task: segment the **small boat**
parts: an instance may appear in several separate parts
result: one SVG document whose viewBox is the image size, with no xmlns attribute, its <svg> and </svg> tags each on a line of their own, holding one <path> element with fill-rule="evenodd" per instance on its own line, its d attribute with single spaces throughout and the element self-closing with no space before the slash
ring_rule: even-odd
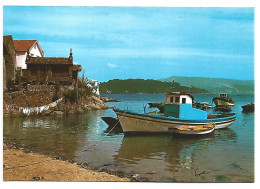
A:
<svg viewBox="0 0 260 189">
<path fill-rule="evenodd" d="M 192 126 L 186 125 L 182 125 L 177 127 L 169 128 L 172 132 L 180 134 L 191 135 L 199 135 L 208 134 L 214 131 L 215 127 L 215 124 L 203 124 L 205 125 Z"/>
<path fill-rule="evenodd" d="M 253 103 L 249 103 L 249 104 L 242 106 L 241 106 L 244 112 L 254 112 L 254 104 Z"/>
<path fill-rule="evenodd" d="M 208 104 L 210 103 L 206 101 L 207 102 L 197 102 L 193 103 L 193 107 L 199 109 L 203 110 L 207 110 L 212 108 L 212 105 Z"/>
<path fill-rule="evenodd" d="M 139 132 L 146 132 L 150 133 L 155 132 L 172 132 L 172 128 L 177 128 L 181 125 L 190 126 L 198 126 L 211 124 L 215 124 L 215 129 L 227 128 L 234 122 L 237 116 L 236 113 L 225 113 L 212 115 L 208 115 L 206 111 L 200 110 L 192 107 L 193 99 L 190 94 L 183 93 L 179 92 L 174 92 L 165 95 L 164 113 L 159 112 L 158 114 L 138 113 L 127 110 L 114 109 L 114 110 L 118 117 L 124 133 Z"/>
<path fill-rule="evenodd" d="M 222 93 L 218 96 L 220 97 L 215 97 L 211 100 L 215 103 L 216 106 L 224 105 L 229 106 L 234 106 L 235 102 L 235 100 L 228 97 L 230 96 L 226 93 Z"/>
<path fill-rule="evenodd" d="M 164 114 L 164 104 L 165 106 L 164 102 L 159 102 L 161 103 L 148 103 L 150 109 L 151 108 L 158 108 L 162 114 L 163 112 Z"/>
<path fill-rule="evenodd" d="M 216 111 L 227 112 L 231 112 L 232 110 L 229 106 L 223 105 L 219 106 L 217 106 L 213 109 Z"/>
<path fill-rule="evenodd" d="M 153 103 L 148 103 L 148 104 L 150 108 L 154 108 L 155 107 L 156 108 L 160 105 L 164 105 L 164 102 L 161 102 L 157 103 L 159 102 L 155 102 Z"/>
</svg>

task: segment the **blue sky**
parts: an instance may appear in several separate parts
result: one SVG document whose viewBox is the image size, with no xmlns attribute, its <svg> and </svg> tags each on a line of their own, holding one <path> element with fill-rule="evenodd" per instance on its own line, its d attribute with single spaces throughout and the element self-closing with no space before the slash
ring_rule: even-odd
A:
<svg viewBox="0 0 260 189">
<path fill-rule="evenodd" d="M 69 48 L 73 49 L 74 62 L 80 64 L 85 71 L 85 76 L 101 81 L 106 81 L 116 78 L 123 79 L 132 78 L 159 79 L 174 76 L 203 77 L 223 78 L 243 80 L 254 80 L 254 8 L 196 8 L 142 7 L 53 7 L 3 6 L 3 35 L 13 35 L 13 39 L 34 39 L 38 40 L 47 57 L 64 57 L 69 56 Z"/>
</svg>

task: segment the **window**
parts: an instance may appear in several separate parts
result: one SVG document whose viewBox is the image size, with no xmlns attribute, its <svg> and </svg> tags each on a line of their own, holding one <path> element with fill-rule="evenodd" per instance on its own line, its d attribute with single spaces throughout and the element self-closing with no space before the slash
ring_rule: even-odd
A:
<svg viewBox="0 0 260 189">
<path fill-rule="evenodd" d="M 180 98 L 178 97 L 176 97 L 175 100 L 175 102 L 179 103 Z"/>
<path fill-rule="evenodd" d="M 186 98 L 182 98 L 182 104 L 186 104 Z"/>
<path fill-rule="evenodd" d="M 170 97 L 170 102 L 173 103 L 173 97 Z"/>
</svg>

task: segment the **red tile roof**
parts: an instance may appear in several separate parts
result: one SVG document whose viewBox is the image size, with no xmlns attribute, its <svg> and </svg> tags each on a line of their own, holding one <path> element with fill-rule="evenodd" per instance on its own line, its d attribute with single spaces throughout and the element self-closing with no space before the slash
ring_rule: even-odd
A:
<svg viewBox="0 0 260 189">
<path fill-rule="evenodd" d="M 17 51 L 27 51 L 35 44 L 36 40 L 14 40 L 14 44 L 16 52 Z"/>
<path fill-rule="evenodd" d="M 21 51 L 25 52 L 31 49 L 33 45 L 37 42 L 37 45 L 39 49 L 41 54 L 42 54 L 43 57 L 44 55 L 44 54 L 39 45 L 37 41 L 38 40 L 14 40 L 14 47 L 16 51 Z"/>
</svg>

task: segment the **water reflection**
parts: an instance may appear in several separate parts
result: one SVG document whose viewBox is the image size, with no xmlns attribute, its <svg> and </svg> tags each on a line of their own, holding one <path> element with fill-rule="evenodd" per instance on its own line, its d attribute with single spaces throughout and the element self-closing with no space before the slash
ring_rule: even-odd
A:
<svg viewBox="0 0 260 189">
<path fill-rule="evenodd" d="M 34 151 L 39 152 L 43 152 L 51 155 L 60 156 L 68 158 L 73 158 L 76 149 L 80 146 L 80 142 L 85 140 L 85 134 L 88 130 L 89 118 L 75 115 L 74 114 L 73 118 L 64 116 L 54 117 L 47 117 L 41 116 L 24 118 L 20 118 L 4 119 L 4 142 L 15 142 L 18 146 L 27 148 Z"/>
<path fill-rule="evenodd" d="M 162 153 L 165 159 L 172 154 L 175 156 L 180 154 L 181 152 L 186 150 L 189 151 L 190 146 L 194 149 L 203 148 L 210 144 L 216 143 L 222 140 L 227 140 L 230 142 L 236 142 L 236 135 L 234 131 L 230 129 L 224 129 L 222 130 L 216 130 L 213 135 L 209 135 L 202 137 L 185 137 L 183 141 L 184 137 L 170 136 L 164 136 L 166 135 L 158 136 L 159 135 L 151 136 L 125 136 L 122 140 L 121 146 L 118 155 L 114 156 L 116 160 L 121 161 L 125 161 L 126 159 L 133 160 L 152 158 L 154 158 L 153 154 Z M 173 159 L 180 159 L 178 158 L 170 158 Z"/>
<path fill-rule="evenodd" d="M 196 169 L 197 165 L 197 161 L 203 157 L 196 156 L 201 152 L 209 151 L 212 146 L 216 146 L 223 145 L 222 141 L 228 141 L 229 144 L 236 143 L 237 138 L 235 132 L 230 129 L 225 129 L 220 131 L 217 130 L 213 135 L 209 135 L 204 137 L 195 137 L 197 138 L 185 137 L 187 138 L 172 136 L 125 136 L 122 140 L 121 146 L 116 155 L 114 155 L 114 160 L 123 164 L 128 164 L 128 172 L 133 171 L 135 167 L 139 164 L 146 164 L 143 162 L 149 162 L 152 160 L 154 165 L 153 170 L 154 172 L 158 172 L 165 177 L 165 181 L 172 181 L 172 178 L 178 178 L 178 173 L 181 181 L 183 178 L 184 174 L 191 174 Z M 143 173 L 147 172 L 144 176 L 156 181 L 157 174 L 149 174 L 149 169 L 151 169 L 151 166 L 147 166 L 142 168 Z M 212 156 L 212 153 L 207 156 Z"/>
<path fill-rule="evenodd" d="M 36 152 L 40 152 L 72 159 L 78 162 L 87 163 L 92 167 L 98 169 L 102 167 L 115 170 L 121 170 L 127 173 L 134 174 L 148 178 L 153 181 L 164 181 L 219 182 L 223 181 L 238 182 L 252 182 L 254 178 L 254 113 L 246 114 L 242 112 L 241 106 L 252 98 L 241 96 L 236 98 L 236 106 L 233 107 L 233 111 L 238 113 L 237 120 L 231 125 L 230 129 L 215 130 L 214 134 L 203 137 L 187 138 L 161 135 L 149 136 L 125 136 L 121 131 L 113 130 L 111 133 L 107 124 L 102 121 L 101 117 L 106 116 L 116 116 L 112 110 L 92 111 L 83 114 L 55 117 L 42 116 L 22 118 L 4 118 L 3 133 L 5 142 L 16 142 L 20 147 L 24 147 Z M 124 108 L 127 106 L 138 111 L 143 112 L 143 104 L 154 99 L 154 102 L 159 102 L 164 99 L 162 95 L 122 95 L 123 100 L 116 98 L 121 101 L 116 106 Z M 195 176 L 194 171 L 198 169 L 198 173 L 205 171 L 207 173 L 200 176 Z M 205 95 L 201 97 L 201 101 L 206 97 L 210 99 L 212 95 Z M 84 150 L 97 143 L 94 147 L 87 151 Z M 132 97 L 138 98 L 134 101 Z"/>
</svg>

